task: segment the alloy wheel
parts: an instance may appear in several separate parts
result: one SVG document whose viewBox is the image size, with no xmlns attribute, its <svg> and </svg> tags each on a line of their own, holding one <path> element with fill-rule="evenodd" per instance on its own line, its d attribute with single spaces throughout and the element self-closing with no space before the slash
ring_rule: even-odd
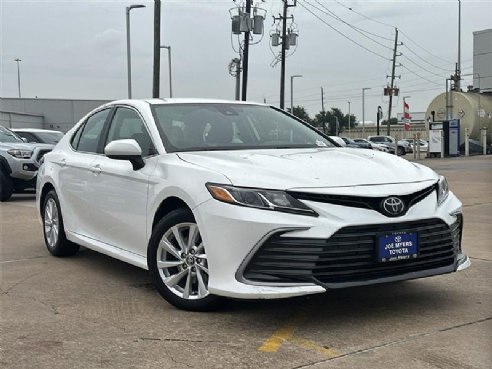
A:
<svg viewBox="0 0 492 369">
<path fill-rule="evenodd" d="M 196 300 L 201 299 L 209 295 L 208 286 L 209 275 L 207 257 L 205 250 L 197 224 L 193 223 L 179 223 L 168 229 L 160 240 L 157 250 L 157 266 L 160 277 L 169 290 L 181 298 L 188 300 Z"/>
<path fill-rule="evenodd" d="M 56 245 L 58 241 L 59 229 L 59 215 L 57 206 L 53 198 L 49 198 L 45 204 L 44 221 L 44 227 L 45 235 L 48 246 L 52 248 Z"/>
</svg>

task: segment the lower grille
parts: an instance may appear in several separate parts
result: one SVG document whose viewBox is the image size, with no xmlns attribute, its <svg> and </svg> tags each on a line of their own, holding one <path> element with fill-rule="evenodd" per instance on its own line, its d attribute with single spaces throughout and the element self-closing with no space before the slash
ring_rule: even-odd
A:
<svg viewBox="0 0 492 369">
<path fill-rule="evenodd" d="M 290 283 L 312 281 L 324 283 L 340 283 L 355 282 L 397 276 L 403 274 L 454 265 L 456 255 L 460 247 L 462 219 L 461 214 L 455 223 L 449 226 L 440 219 L 433 219 L 401 223 L 344 227 L 328 239 L 300 238 L 283 237 L 279 234 L 272 235 L 257 251 L 247 265 L 243 274 L 245 279 L 256 282 Z M 384 263 L 377 262 L 377 236 L 381 233 L 398 232 L 396 231 L 417 232 L 419 236 L 419 256 L 415 259 Z"/>
</svg>

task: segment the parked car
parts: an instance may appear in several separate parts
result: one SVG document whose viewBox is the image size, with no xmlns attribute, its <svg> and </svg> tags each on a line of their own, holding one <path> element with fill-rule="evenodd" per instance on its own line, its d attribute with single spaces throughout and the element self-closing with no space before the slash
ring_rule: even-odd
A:
<svg viewBox="0 0 492 369">
<path fill-rule="evenodd" d="M 391 153 L 396 153 L 401 156 L 405 155 L 407 153 L 412 153 L 413 149 L 408 142 L 403 140 L 399 140 L 397 144 L 395 144 L 395 139 L 390 136 L 369 136 L 368 139 L 371 142 L 375 143 L 384 144 L 389 147 Z"/>
<path fill-rule="evenodd" d="M 339 136 L 328 136 L 332 141 L 337 143 L 339 146 L 344 147 L 356 148 L 360 148 L 360 146 L 354 143 L 347 140 L 344 139 L 346 138 Z"/>
<path fill-rule="evenodd" d="M 4 202 L 9 200 L 14 192 L 20 192 L 30 188 L 33 189 L 36 187 L 36 177 L 41 159 L 48 152 L 52 149 L 53 145 L 45 145 L 25 143 L 20 137 L 10 130 L 4 127 L 0 126 L 0 201 Z"/>
<path fill-rule="evenodd" d="M 368 149 L 372 149 L 372 145 L 370 142 L 356 141 L 350 138 L 341 136 L 340 138 L 348 145 L 352 145 L 349 147 L 356 147 Z"/>
<path fill-rule="evenodd" d="M 124 100 L 108 103 L 88 114 L 46 155 L 38 176 L 37 205 L 47 248 L 55 256 L 74 255 L 81 245 L 148 270 L 159 293 L 171 304 L 187 310 L 210 310 L 222 305 L 226 298 L 281 298 L 324 292 L 329 289 L 412 279 L 458 271 L 470 266 L 470 261 L 461 248 L 462 204 L 448 188 L 446 179 L 425 166 L 379 152 L 340 147 L 325 135 L 277 108 L 255 103 L 193 99 Z"/>
<path fill-rule="evenodd" d="M 42 143 L 54 145 L 58 143 L 61 139 L 63 137 L 63 133 L 59 131 L 53 130 L 49 130 L 29 128 L 15 128 L 17 129 L 12 129 L 17 135 L 26 140 L 26 142 L 33 143 Z"/>
<path fill-rule="evenodd" d="M 423 139 L 418 139 L 420 140 L 416 140 L 416 141 L 420 148 L 420 152 L 422 153 L 426 153 L 428 150 L 428 141 L 427 141 Z M 404 141 L 408 142 L 412 148 L 413 151 L 414 139 L 404 139 Z"/>
<path fill-rule="evenodd" d="M 366 139 L 360 138 L 356 138 L 353 140 L 357 143 L 365 143 L 371 145 L 371 147 L 372 149 L 384 152 L 390 152 L 390 148 L 386 145 L 372 142 Z"/>
</svg>

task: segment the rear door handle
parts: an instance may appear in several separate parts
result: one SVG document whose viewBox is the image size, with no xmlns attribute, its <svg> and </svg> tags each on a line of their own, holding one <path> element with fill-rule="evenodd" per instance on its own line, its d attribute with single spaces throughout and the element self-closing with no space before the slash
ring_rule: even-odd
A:
<svg viewBox="0 0 492 369">
<path fill-rule="evenodd" d="M 59 161 L 59 165 L 62 167 L 64 167 L 66 164 L 66 160 L 67 159 L 63 158 Z"/>
</svg>

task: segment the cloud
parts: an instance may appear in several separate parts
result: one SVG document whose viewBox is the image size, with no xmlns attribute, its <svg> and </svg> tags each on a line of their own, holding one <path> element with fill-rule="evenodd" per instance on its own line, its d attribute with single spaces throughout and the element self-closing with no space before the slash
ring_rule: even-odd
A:
<svg viewBox="0 0 492 369">
<path fill-rule="evenodd" d="M 110 28 L 94 36 L 93 41 L 94 44 L 97 49 L 109 50 L 121 50 L 124 45 L 125 35 L 120 31 Z"/>
</svg>

